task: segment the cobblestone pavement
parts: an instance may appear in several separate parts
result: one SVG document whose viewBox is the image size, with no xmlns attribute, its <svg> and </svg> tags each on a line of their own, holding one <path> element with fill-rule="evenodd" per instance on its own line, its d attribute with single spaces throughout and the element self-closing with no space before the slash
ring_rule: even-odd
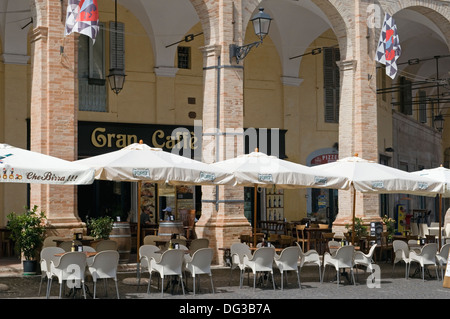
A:
<svg viewBox="0 0 450 319">
<path fill-rule="evenodd" d="M 301 289 L 298 288 L 296 274 L 290 273 L 282 291 L 280 287 L 281 277 L 278 270 L 274 270 L 275 291 L 270 281 L 267 286 L 258 286 L 253 290 L 253 275 L 245 274 L 243 287 L 239 289 L 239 270 L 234 270 L 230 278 L 230 268 L 220 267 L 213 267 L 214 295 L 211 290 L 208 276 L 200 276 L 200 287 L 195 296 L 192 291 L 192 279 L 188 278 L 187 291 L 183 296 L 181 289 L 166 290 L 162 297 L 157 278 L 152 278 L 151 293 L 147 295 L 148 273 L 142 274 L 141 285 L 137 281 L 136 263 L 119 266 L 118 282 L 120 300 L 116 299 L 115 287 L 112 280 L 108 280 L 107 295 L 102 282 L 97 283 L 97 298 L 94 302 L 90 294 L 85 301 L 79 293 L 75 296 L 67 295 L 70 290 L 66 287 L 62 300 L 59 300 L 59 283 L 54 279 L 49 300 L 45 298 L 46 281 L 43 282 L 40 297 L 38 293 L 41 279 L 40 275 L 24 276 L 20 269 L 2 269 L 0 264 L 0 304 L 19 310 L 23 307 L 48 307 L 72 309 L 78 316 L 85 311 L 91 316 L 113 317 L 122 316 L 129 313 L 133 316 L 156 312 L 170 318 L 230 318 L 248 316 L 270 318 L 280 318 L 292 313 L 296 309 L 315 309 L 321 318 L 329 315 L 336 316 L 336 311 L 351 311 L 351 306 L 355 305 L 368 311 L 367 315 L 378 316 L 387 310 L 391 313 L 393 309 L 413 309 L 407 307 L 424 305 L 424 298 L 427 305 L 441 309 L 440 299 L 450 299 L 450 288 L 443 288 L 443 280 L 436 280 L 435 269 L 431 268 L 430 272 L 433 277 L 426 276 L 424 282 L 419 275 L 405 280 L 405 264 L 397 264 L 393 272 L 391 263 L 379 263 L 381 278 L 374 283 L 366 278 L 370 275 L 359 268 L 356 275 L 356 285 L 350 284 L 344 277 L 339 286 L 335 280 L 335 271 L 328 266 L 323 284 L 319 280 L 318 266 L 303 267 L 301 274 Z M 92 278 L 87 278 L 88 293 L 93 293 Z M 436 304 L 430 303 L 432 298 L 437 300 Z M 83 303 L 78 308 L 77 302 Z M 412 266 L 411 273 L 415 272 Z"/>
<path fill-rule="evenodd" d="M 443 287 L 443 281 L 435 278 L 435 270 L 432 266 L 429 271 L 432 277 L 426 276 L 424 282 L 420 275 L 405 279 L 405 264 L 397 264 L 393 270 L 392 263 L 379 263 L 381 274 L 380 280 L 373 283 L 367 280 L 369 274 L 358 268 L 356 275 L 356 285 L 350 284 L 343 276 L 339 288 L 335 279 L 335 271 L 328 266 L 323 283 L 319 281 L 318 267 L 314 266 L 303 267 L 301 274 L 301 283 L 302 289 L 298 289 L 297 279 L 294 273 L 288 274 L 288 280 L 281 291 L 280 276 L 279 271 L 275 268 L 274 273 L 276 287 L 275 291 L 270 281 L 267 286 L 259 285 L 253 290 L 253 274 L 245 275 L 243 288 L 239 288 L 239 271 L 234 269 L 230 282 L 230 268 L 214 267 L 213 272 L 214 294 L 211 293 L 211 285 L 208 276 L 200 276 L 200 290 L 194 295 L 192 291 L 192 279 L 188 278 L 187 293 L 183 295 L 181 289 L 166 290 L 162 297 L 158 284 L 157 276 L 152 277 L 151 293 L 147 295 L 148 273 L 143 273 L 140 286 L 137 281 L 136 264 L 121 265 L 118 277 L 119 290 L 121 300 L 155 299 L 174 300 L 224 300 L 228 299 L 243 300 L 253 300 L 264 299 L 269 300 L 292 299 L 424 299 L 450 299 L 450 289 Z M 37 296 L 41 279 L 40 275 L 25 276 L 19 271 L 12 271 L 0 272 L 0 299 L 45 299 L 46 279 L 42 284 L 41 295 Z M 113 280 L 108 280 L 107 296 L 102 281 L 97 284 L 97 299 L 116 299 L 115 287 Z M 58 299 L 59 293 L 59 283 L 54 279 L 50 299 Z M 88 292 L 93 293 L 92 278 L 87 278 Z M 74 298 L 66 294 L 70 290 L 66 288 L 63 298 L 67 299 Z M 411 275 L 414 271 L 415 266 L 411 266 Z M 74 297 L 80 299 L 81 294 Z M 88 299 L 93 299 L 88 293 Z"/>
</svg>

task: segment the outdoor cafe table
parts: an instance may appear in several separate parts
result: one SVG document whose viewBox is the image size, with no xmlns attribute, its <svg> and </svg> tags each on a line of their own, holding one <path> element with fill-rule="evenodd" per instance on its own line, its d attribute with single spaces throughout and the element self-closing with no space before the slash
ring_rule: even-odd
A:
<svg viewBox="0 0 450 319">
<path fill-rule="evenodd" d="M 88 258 L 95 256 L 98 252 L 84 251 L 83 251 L 81 252 L 85 253 L 87 259 Z M 66 253 L 67 253 L 69 252 L 65 252 L 63 253 L 59 253 L 55 254 L 56 257 L 60 257 Z"/>
<path fill-rule="evenodd" d="M 321 228 L 309 227 L 304 229 L 305 232 L 305 236 L 307 240 L 307 246 L 306 251 L 310 250 L 312 242 L 313 243 L 315 244 L 314 248 L 320 253 L 318 254 L 323 254 L 324 250 L 323 243 L 322 238 L 323 240 L 322 233 L 327 233 L 331 232 L 331 228 Z"/>
<path fill-rule="evenodd" d="M 82 245 L 86 245 L 89 246 L 95 241 L 97 241 L 93 238 L 86 237 L 81 239 L 64 238 L 56 239 L 52 240 L 59 246 L 62 242 L 70 242 L 74 241 L 74 240 L 82 243 Z"/>
<path fill-rule="evenodd" d="M 275 252 L 282 252 L 283 248 L 277 248 L 273 246 L 269 246 L 272 247 L 275 249 Z M 254 252 L 255 251 L 259 248 L 264 248 L 262 247 L 250 247 L 250 250 Z"/>
</svg>

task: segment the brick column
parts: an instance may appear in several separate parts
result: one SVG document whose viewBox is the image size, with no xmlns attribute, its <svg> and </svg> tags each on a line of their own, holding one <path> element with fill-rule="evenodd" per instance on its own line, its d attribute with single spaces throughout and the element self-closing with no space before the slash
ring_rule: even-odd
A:
<svg viewBox="0 0 450 319">
<path fill-rule="evenodd" d="M 232 158 L 243 153 L 243 65 L 230 64 L 229 55 L 229 44 L 233 43 L 233 4 L 230 0 L 221 6 L 218 6 L 216 11 L 207 13 L 211 15 L 216 14 L 219 27 L 219 31 L 207 46 L 203 47 L 204 57 L 204 93 L 202 153 L 203 161 L 210 163 Z M 223 263 L 223 252 L 216 248 L 228 247 L 235 242 L 239 242 L 239 234 L 244 233 L 251 233 L 251 226 L 244 214 L 244 196 L 242 187 L 220 186 L 202 186 L 202 216 L 196 224 L 196 236 L 209 238 L 211 247 L 215 248 L 216 254 L 212 262 L 219 264 Z"/>
<path fill-rule="evenodd" d="M 37 16 L 31 36 L 32 64 L 31 119 L 31 150 L 68 160 L 73 160 L 77 158 L 77 109 L 78 105 L 77 86 L 77 56 L 78 42 L 74 35 L 69 36 L 64 39 L 64 29 L 65 13 L 59 0 L 50 0 L 44 1 L 36 0 L 34 3 Z M 51 225 L 60 234 L 72 234 L 74 229 L 78 230 L 83 226 L 77 212 L 76 186 L 48 185 L 31 184 L 31 206 L 38 205 L 40 210 L 45 211 Z"/>
<path fill-rule="evenodd" d="M 374 52 L 368 49 L 369 41 L 376 41 L 371 38 L 367 40 L 367 14 L 366 9 L 367 5 L 359 1 L 355 1 L 354 28 L 353 37 L 354 44 L 353 49 L 353 59 L 348 59 L 339 63 L 342 78 L 339 126 L 339 157 L 342 158 L 357 155 L 362 158 L 378 162 L 377 120 L 376 77 L 374 57 Z M 362 217 L 366 221 L 380 221 L 378 194 L 366 194 L 356 193 L 356 217 Z M 333 227 L 345 230 L 344 225 L 352 223 L 353 196 L 351 191 L 339 191 L 339 213 L 334 223 Z"/>
</svg>

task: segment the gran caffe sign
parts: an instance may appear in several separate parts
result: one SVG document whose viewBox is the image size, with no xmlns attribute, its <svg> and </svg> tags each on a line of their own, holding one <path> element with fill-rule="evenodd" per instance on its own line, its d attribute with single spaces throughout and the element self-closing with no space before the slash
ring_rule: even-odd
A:
<svg viewBox="0 0 450 319">
<path fill-rule="evenodd" d="M 187 156 L 190 152 L 190 158 L 200 159 L 202 146 L 202 126 L 196 126 L 165 125 L 153 124 L 142 124 L 102 122 L 78 121 L 78 153 L 80 158 L 98 155 L 121 149 L 133 143 L 137 143 L 141 140 L 146 144 L 152 147 L 161 148 L 165 151 L 174 152 L 180 155 Z M 251 132 L 255 132 L 255 136 L 260 149 L 268 154 L 274 153 L 275 145 L 277 149 L 276 155 L 282 158 L 286 157 L 284 148 L 285 142 L 285 130 L 277 130 L 276 135 L 272 129 L 252 129 Z M 245 148 L 245 154 L 254 150 L 248 149 L 256 143 L 249 142 L 251 134 L 244 138 Z"/>
</svg>

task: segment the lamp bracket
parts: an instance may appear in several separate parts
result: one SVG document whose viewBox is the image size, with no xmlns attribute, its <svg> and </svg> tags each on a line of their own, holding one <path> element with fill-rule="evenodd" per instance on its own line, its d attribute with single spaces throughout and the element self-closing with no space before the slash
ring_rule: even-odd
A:
<svg viewBox="0 0 450 319">
<path fill-rule="evenodd" d="M 260 40 L 246 45 L 240 46 L 233 44 L 230 45 L 230 65 L 232 62 L 232 58 L 235 57 L 236 59 L 236 63 L 238 63 L 245 58 L 250 51 L 253 47 L 257 47 L 264 41 Z"/>
</svg>

